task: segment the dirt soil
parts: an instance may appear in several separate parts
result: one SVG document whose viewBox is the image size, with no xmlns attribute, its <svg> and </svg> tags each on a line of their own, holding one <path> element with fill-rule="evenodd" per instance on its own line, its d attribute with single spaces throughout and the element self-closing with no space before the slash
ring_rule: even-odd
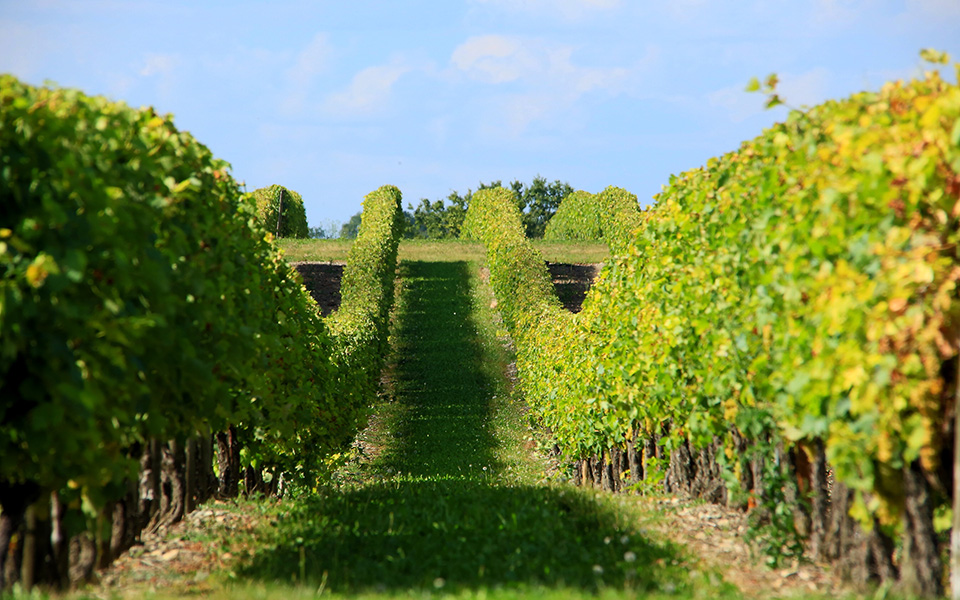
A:
<svg viewBox="0 0 960 600">
<path fill-rule="evenodd" d="M 586 295 L 600 271 L 602 264 L 578 264 L 556 263 L 547 261 L 547 266 L 552 278 L 555 290 L 565 309 L 575 313 L 580 311 Z"/>
<path fill-rule="evenodd" d="M 84 590 L 87 596 L 102 598 L 140 598 L 147 592 L 161 591 L 167 594 L 182 595 L 199 595 L 223 586 L 210 580 L 211 574 L 226 571 L 234 563 L 235 557 L 217 541 L 227 535 L 250 534 L 257 528 L 259 516 L 255 510 L 240 510 L 235 502 L 211 501 L 198 510 L 187 515 L 183 521 L 155 532 L 142 534 L 142 543 L 131 548 L 107 569 L 99 572 L 99 579 Z"/>
<path fill-rule="evenodd" d="M 596 264 L 580 264 L 545 262 L 552 279 L 555 291 L 564 308 L 574 313 L 579 313 L 587 293 L 598 275 L 602 267 L 602 263 Z M 488 267 L 480 267 L 480 277 L 485 282 L 489 281 L 490 273 Z M 496 300 L 491 307 L 496 307 Z"/>
<path fill-rule="evenodd" d="M 747 517 L 745 513 L 718 505 L 686 501 L 671 497 L 651 499 L 651 509 L 658 513 L 659 519 L 654 528 L 658 534 L 687 547 L 691 554 L 701 559 L 706 566 L 715 568 L 722 572 L 725 580 L 737 586 L 747 598 L 787 597 L 813 593 L 834 597 L 855 591 L 831 572 L 829 566 L 806 561 L 771 569 L 763 564 L 760 556 L 755 555 L 743 537 L 747 527 Z"/>
<path fill-rule="evenodd" d="M 294 266 L 302 277 L 305 285 L 319 306 L 323 316 L 327 316 L 339 307 L 341 300 L 340 289 L 345 263 L 340 261 L 322 262 L 290 262 L 291 266 Z"/>
</svg>

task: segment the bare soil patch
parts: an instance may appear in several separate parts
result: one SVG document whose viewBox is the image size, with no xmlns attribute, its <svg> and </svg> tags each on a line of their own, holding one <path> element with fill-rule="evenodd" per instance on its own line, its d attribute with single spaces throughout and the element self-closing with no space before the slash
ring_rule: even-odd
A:
<svg viewBox="0 0 960 600">
<path fill-rule="evenodd" d="M 761 558 L 745 541 L 744 536 L 748 526 L 746 513 L 720 505 L 682 500 L 674 497 L 651 499 L 651 508 L 660 516 L 653 528 L 661 535 L 687 547 L 692 555 L 698 557 L 704 565 L 721 571 L 725 580 L 733 584 L 748 598 L 794 597 L 812 593 L 832 597 L 853 592 L 849 584 L 844 583 L 827 566 L 808 561 L 772 568 L 763 564 Z"/>
<path fill-rule="evenodd" d="M 296 269 L 303 279 L 304 284 L 320 308 L 322 316 L 326 316 L 339 308 L 341 300 L 341 284 L 345 263 L 341 261 L 313 262 L 306 261 L 289 263 Z"/>
<path fill-rule="evenodd" d="M 598 276 L 603 264 L 573 263 L 560 263 L 545 261 L 553 283 L 555 291 L 562 304 L 564 309 L 574 313 L 580 312 L 587 293 Z M 490 274 L 488 267 L 482 266 L 480 270 L 480 277 L 482 281 L 489 282 Z M 491 308 L 497 307 L 495 299 Z"/>
<path fill-rule="evenodd" d="M 216 577 L 235 563 L 236 544 L 228 547 L 222 542 L 228 536 L 236 539 L 249 538 L 256 529 L 262 517 L 255 511 L 232 502 L 211 501 L 199 509 L 185 516 L 183 521 L 152 532 L 144 532 L 140 541 L 121 556 L 106 569 L 98 572 L 97 580 L 84 588 L 85 597 L 106 598 L 142 597 L 146 592 L 160 592 L 177 595 L 204 595 L 223 585 Z"/>
<path fill-rule="evenodd" d="M 574 313 L 579 313 L 586 295 L 600 271 L 602 264 L 580 264 L 558 263 L 546 261 L 547 267 L 551 275 L 556 293 L 564 308 Z"/>
</svg>

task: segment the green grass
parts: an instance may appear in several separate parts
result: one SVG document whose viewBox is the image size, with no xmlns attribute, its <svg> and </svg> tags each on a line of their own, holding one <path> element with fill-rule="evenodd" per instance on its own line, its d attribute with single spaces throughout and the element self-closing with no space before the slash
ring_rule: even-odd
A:
<svg viewBox="0 0 960 600">
<path fill-rule="evenodd" d="M 353 240 L 341 240 L 337 239 L 331 240 L 309 239 L 279 238 L 278 243 L 288 261 L 345 261 Z"/>
<path fill-rule="evenodd" d="M 380 448 L 375 458 L 350 464 L 348 476 L 333 477 L 330 485 L 299 497 L 276 502 L 241 501 L 235 509 L 259 524 L 255 529 L 216 528 L 201 537 L 238 558 L 197 586 L 187 581 L 160 591 L 118 590 L 127 597 L 170 597 L 188 594 L 211 598 L 254 598 L 290 600 L 323 596 L 364 599 L 447 597 L 469 599 L 668 598 L 721 600 L 740 597 L 736 590 L 673 544 L 647 535 L 656 517 L 636 496 L 613 495 L 551 482 L 544 475 L 545 463 L 528 449 L 531 432 L 523 403 L 504 374 L 513 355 L 506 349 L 503 328 L 491 307 L 492 293 L 480 278 L 474 245 L 460 242 L 406 242 L 406 256 L 436 252 L 432 261 L 406 259 L 400 264 L 399 295 L 391 333 L 392 355 L 387 371 L 386 393 L 375 408 L 376 426 L 363 437 Z M 329 260 L 343 242 L 311 241 L 294 245 Z M 571 243 L 567 262 L 577 262 L 590 251 Z"/>
<path fill-rule="evenodd" d="M 400 245 L 399 254 L 400 260 L 413 261 L 452 261 L 481 262 L 484 258 L 484 248 L 480 243 L 455 240 L 403 240 Z M 283 238 L 278 241 L 289 261 L 344 261 L 351 244 L 351 240 L 320 240 L 310 239 L 304 240 Z M 544 242 L 540 240 L 534 240 L 533 244 L 544 256 L 545 260 L 554 262 L 575 263 L 599 263 L 605 261 L 610 254 L 606 245 L 597 243 L 567 242 Z"/>
<path fill-rule="evenodd" d="M 286 585 L 351 597 L 414 597 L 441 594 L 457 597 L 569 597 L 573 596 L 634 597 L 636 593 L 729 596 L 731 589 L 700 573 L 690 576 L 689 562 L 676 547 L 644 536 L 642 516 L 623 499 L 565 486 L 539 483 L 543 466 L 522 449 L 528 432 L 522 406 L 511 393 L 503 372 L 509 358 L 489 309 L 490 293 L 480 283 L 475 266 L 462 261 L 405 261 L 401 266 L 402 285 L 393 334 L 392 397 L 386 400 L 380 427 L 388 431 L 387 442 L 364 483 L 328 488 L 284 506 L 271 525 L 258 534 L 256 553 L 236 570 L 237 585 L 228 593 L 250 597 L 289 597 Z"/>
</svg>

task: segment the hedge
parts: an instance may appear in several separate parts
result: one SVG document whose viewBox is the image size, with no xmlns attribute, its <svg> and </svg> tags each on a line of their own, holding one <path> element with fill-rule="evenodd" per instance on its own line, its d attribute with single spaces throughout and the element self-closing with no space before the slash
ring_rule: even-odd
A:
<svg viewBox="0 0 960 600">
<path fill-rule="evenodd" d="M 734 151 L 674 178 L 634 225 L 613 222 L 613 228 L 633 232 L 631 242 L 605 268 L 578 316 L 569 325 L 555 326 L 537 274 L 528 283 L 493 284 L 516 337 L 520 377 L 529 400 L 571 458 L 597 457 L 574 477 L 626 480 L 641 488 L 656 486 L 751 509 L 758 523 L 767 523 L 766 549 L 772 560 L 799 552 L 804 537 L 816 558 L 834 561 L 851 576 L 899 582 L 918 594 L 932 596 L 942 591 L 938 515 L 949 515 L 957 379 L 960 261 L 960 90 L 931 71 L 918 81 L 889 83 L 876 93 L 862 93 L 797 113 Z M 532 268 L 537 260 L 507 239 L 513 226 L 485 226 L 492 281 L 497 265 L 520 261 Z M 511 220 L 502 208 L 480 210 Z M 836 480 L 830 492 L 827 472 Z"/>
<path fill-rule="evenodd" d="M 249 493 L 274 476 L 265 489 L 277 491 L 282 474 L 288 484 L 313 485 L 326 467 L 324 458 L 344 446 L 362 423 L 362 407 L 385 349 L 385 316 L 392 300 L 392 275 L 395 265 L 399 192 L 388 190 L 373 194 L 368 242 L 351 253 L 344 309 L 327 326 L 317 307 L 258 221 L 252 198 L 242 194 L 227 165 L 165 116 L 68 89 L 36 88 L 4 75 L 0 81 L 0 378 L 0 575 L 5 573 L 10 536 L 18 531 L 36 541 L 37 556 L 24 556 L 24 572 L 64 586 L 70 537 L 46 535 L 58 527 L 72 537 L 89 528 L 99 546 L 83 569 L 105 563 L 135 540 L 146 524 L 172 521 L 213 493 L 236 495 L 238 478 L 244 475 Z M 219 445 L 219 482 L 213 477 L 213 432 Z M 113 520 L 113 536 L 101 526 Z M 43 539 L 61 539 L 57 547 Z"/>
<path fill-rule="evenodd" d="M 251 193 L 255 201 L 257 216 L 263 228 L 279 237 L 305 238 L 309 237 L 309 232 L 304 203 L 301 194 L 276 184 L 265 188 L 260 188 Z"/>
</svg>

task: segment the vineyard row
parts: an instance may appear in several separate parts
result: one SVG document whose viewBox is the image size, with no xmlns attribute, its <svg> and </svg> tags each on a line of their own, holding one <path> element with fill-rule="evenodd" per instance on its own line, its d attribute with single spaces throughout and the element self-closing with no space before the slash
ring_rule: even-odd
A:
<svg viewBox="0 0 960 600">
<path fill-rule="evenodd" d="M 661 489 L 748 509 L 771 562 L 807 553 L 857 580 L 888 582 L 927 597 L 941 594 L 946 580 L 943 567 L 953 503 L 960 321 L 960 89 L 931 71 L 923 78 L 791 113 L 787 120 L 702 167 L 673 177 L 651 207 L 641 212 L 624 191 L 611 188 L 595 196 L 581 192 L 569 196 L 547 228 L 546 237 L 584 239 L 603 235 L 613 254 L 577 315 L 564 314 L 552 293 L 543 260 L 523 236 L 508 190 L 483 190 L 474 196 L 464 229 L 486 245 L 492 284 L 518 350 L 518 369 L 525 397 L 576 468 L 573 479 L 609 488 Z"/>
<path fill-rule="evenodd" d="M 359 237 L 351 249 L 344 274 L 341 309 L 325 319 L 273 242 L 269 223 L 260 223 L 253 197 L 243 194 L 224 163 L 167 117 L 71 90 L 34 88 L 5 75 L 0 80 L 0 342 L 0 590 L 18 580 L 27 589 L 36 582 L 62 587 L 109 563 L 145 531 L 173 522 L 210 496 L 232 497 L 241 492 L 278 493 L 284 487 L 312 488 L 327 469 L 328 457 L 346 446 L 365 423 L 387 349 L 387 317 L 392 305 L 401 213 L 400 191 L 386 186 L 366 196 Z"/>
</svg>

